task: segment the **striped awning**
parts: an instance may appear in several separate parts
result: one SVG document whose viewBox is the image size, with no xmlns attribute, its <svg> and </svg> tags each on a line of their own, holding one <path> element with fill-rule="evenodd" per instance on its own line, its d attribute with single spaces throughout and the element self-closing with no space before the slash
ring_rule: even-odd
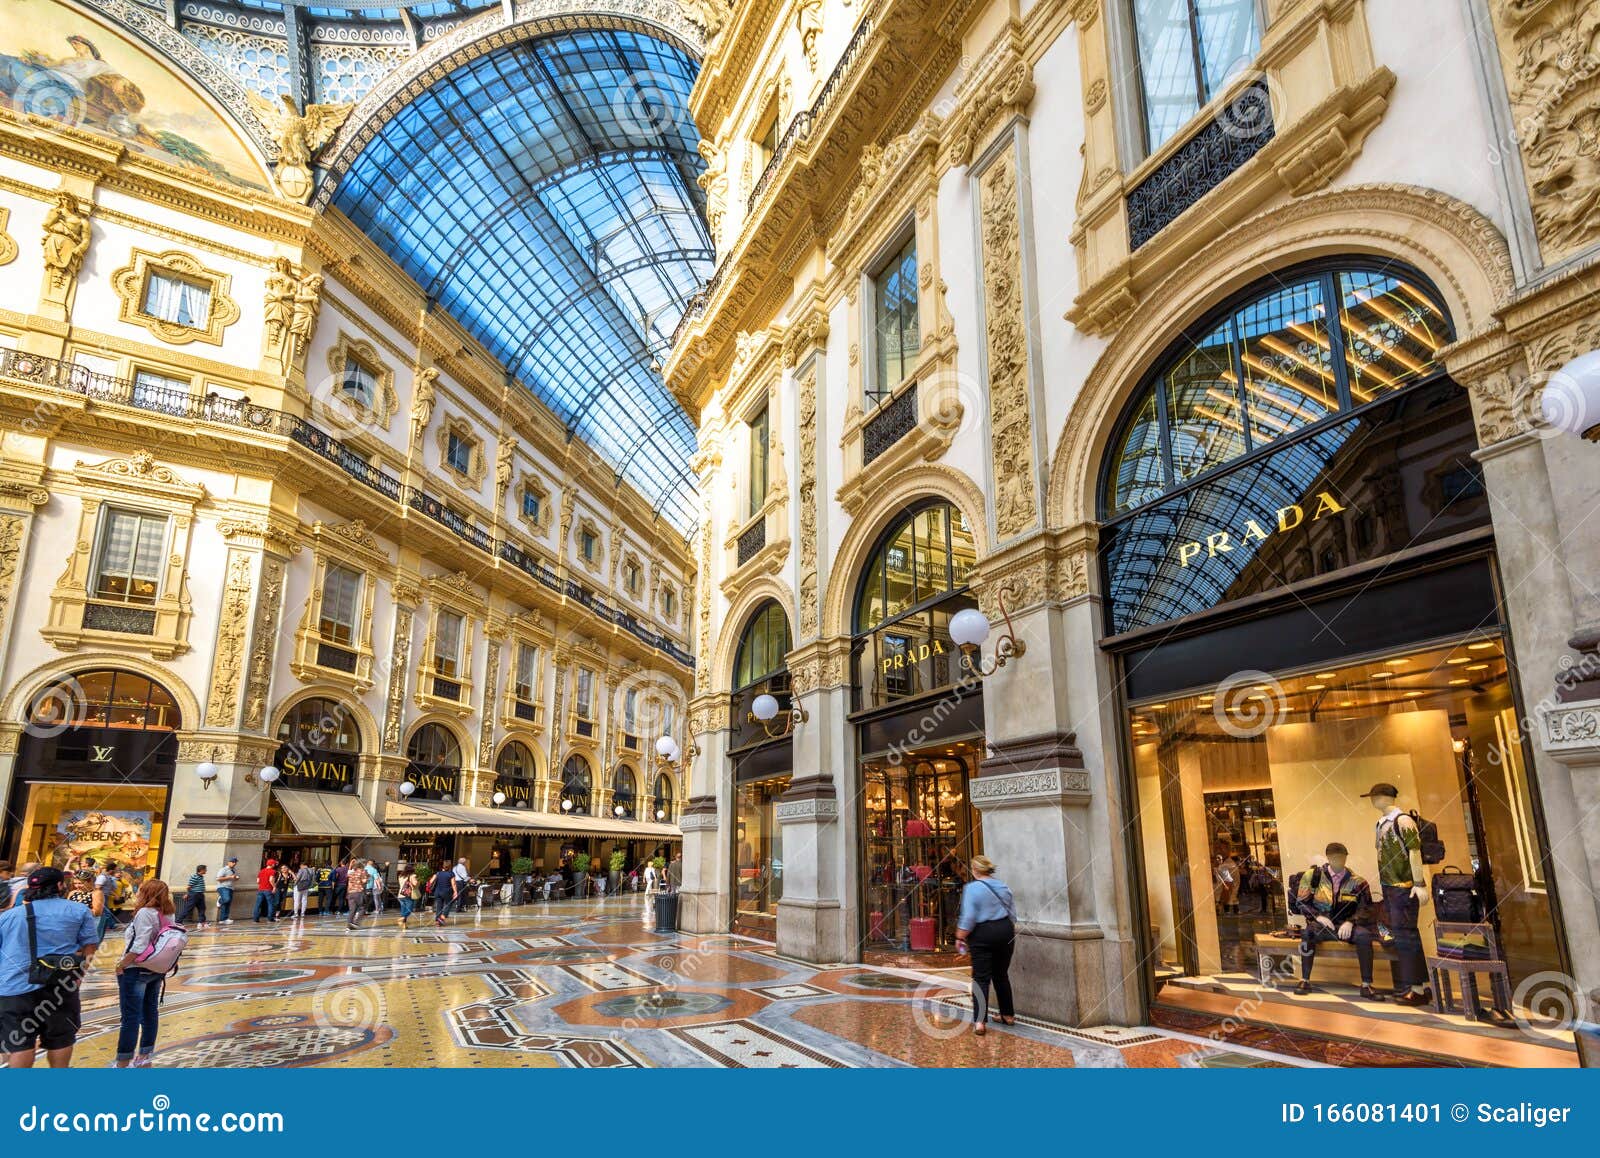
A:
<svg viewBox="0 0 1600 1158">
<path fill-rule="evenodd" d="M 564 815 L 518 809 L 487 808 L 426 800 L 388 803 L 383 822 L 386 833 L 455 834 L 488 833 L 516 835 L 586 836 L 680 840 L 682 832 L 677 825 L 634 820 Z"/>
</svg>

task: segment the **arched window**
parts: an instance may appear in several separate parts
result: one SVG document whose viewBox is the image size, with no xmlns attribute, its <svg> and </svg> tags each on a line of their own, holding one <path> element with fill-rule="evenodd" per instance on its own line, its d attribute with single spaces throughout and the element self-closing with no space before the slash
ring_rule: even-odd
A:
<svg viewBox="0 0 1600 1158">
<path fill-rule="evenodd" d="M 581 755 L 573 754 L 567 758 L 562 769 L 562 792 L 561 807 L 563 811 L 578 815 L 588 815 L 591 810 L 592 776 L 588 763 Z"/>
<path fill-rule="evenodd" d="M 670 823 L 673 818 L 673 792 L 671 780 L 665 773 L 658 773 L 655 784 L 655 812 L 654 817 L 657 821 Z"/>
<path fill-rule="evenodd" d="M 612 810 L 614 815 L 623 818 L 632 818 L 636 815 L 637 805 L 637 779 L 632 768 L 625 764 L 619 765 L 614 775 L 612 789 Z"/>
<path fill-rule="evenodd" d="M 522 742 L 513 740 L 506 743 L 502 749 L 496 761 L 496 775 L 502 779 L 517 781 L 532 781 L 535 776 L 535 761 L 532 751 Z"/>
<path fill-rule="evenodd" d="M 280 743 L 297 749 L 359 754 L 361 750 L 361 736 L 351 708 L 336 700 L 313 696 L 294 705 L 279 724 L 276 735 Z"/>
<path fill-rule="evenodd" d="M 147 731 L 174 731 L 181 727 L 181 717 L 173 697 L 164 687 L 139 674 L 113 670 L 95 670 L 77 674 L 48 688 L 36 698 L 30 711 L 29 727 L 60 733 L 70 728 L 113 728 Z"/>
<path fill-rule="evenodd" d="M 785 670 L 785 658 L 792 645 L 788 620 L 783 607 L 774 599 L 761 605 L 749 619 L 739 642 L 734 671 L 733 690 L 738 691 L 764 681 Z"/>
<path fill-rule="evenodd" d="M 407 780 L 414 785 L 413 796 L 423 799 L 433 799 L 449 802 L 459 799 L 459 781 L 461 766 L 461 748 L 455 737 L 442 725 L 431 723 L 422 726 L 412 735 L 407 747 L 408 762 Z"/>
<path fill-rule="evenodd" d="M 1432 288 L 1417 272 L 1398 265 L 1346 261 L 1299 267 L 1260 281 L 1189 329 L 1168 351 L 1129 404 L 1119 438 L 1114 439 L 1102 485 L 1102 518 L 1111 519 L 1140 507 L 1212 470 L 1280 442 L 1339 413 L 1355 409 L 1438 373 L 1437 350 L 1454 339 L 1451 323 Z"/>
<path fill-rule="evenodd" d="M 962 653 L 949 642 L 948 621 L 956 612 L 976 604 L 966 590 L 976 554 L 973 536 L 961 511 L 946 501 L 932 501 L 909 509 L 886 530 L 862 575 L 855 608 L 856 639 L 853 645 L 857 710 L 946 688 L 966 677 Z"/>
</svg>

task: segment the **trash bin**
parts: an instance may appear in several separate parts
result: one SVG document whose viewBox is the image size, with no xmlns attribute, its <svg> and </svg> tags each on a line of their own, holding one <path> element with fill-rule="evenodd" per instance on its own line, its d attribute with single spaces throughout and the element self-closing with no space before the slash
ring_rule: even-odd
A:
<svg viewBox="0 0 1600 1158">
<path fill-rule="evenodd" d="M 677 925 L 679 898 L 678 894 L 662 892 L 655 896 L 655 932 L 677 932 Z"/>
</svg>

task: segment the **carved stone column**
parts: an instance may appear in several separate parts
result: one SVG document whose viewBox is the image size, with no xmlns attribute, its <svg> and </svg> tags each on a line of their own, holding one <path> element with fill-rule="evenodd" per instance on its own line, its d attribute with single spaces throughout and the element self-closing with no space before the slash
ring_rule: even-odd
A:
<svg viewBox="0 0 1600 1158">
<path fill-rule="evenodd" d="M 416 610 L 422 595 L 414 578 L 402 576 L 392 584 L 391 591 L 394 608 L 394 619 L 389 655 L 381 749 L 386 755 L 402 754 L 405 734 L 406 689 L 411 667 L 411 652 Z"/>
<path fill-rule="evenodd" d="M 50 493 L 35 480 L 18 475 L 0 478 L 0 639 L 10 639 L 21 577 L 27 567 L 29 541 L 36 509 L 48 502 Z M 5 725 L 0 733 L 0 800 L 9 799 L 20 731 L 19 722 Z M 9 687 L 14 679 L 0 653 L 0 687 Z M 41 476 L 43 468 L 34 468 Z"/>
<path fill-rule="evenodd" d="M 700 933 L 726 932 L 730 924 L 731 866 L 728 844 L 724 838 L 732 822 L 732 780 L 719 772 L 727 767 L 728 709 L 726 696 L 710 694 L 691 700 L 689 730 L 699 754 L 692 756 L 686 747 L 684 759 L 690 761 L 685 782 L 687 796 L 679 824 L 683 835 L 683 882 L 680 892 L 679 923 L 682 931 Z"/>
</svg>

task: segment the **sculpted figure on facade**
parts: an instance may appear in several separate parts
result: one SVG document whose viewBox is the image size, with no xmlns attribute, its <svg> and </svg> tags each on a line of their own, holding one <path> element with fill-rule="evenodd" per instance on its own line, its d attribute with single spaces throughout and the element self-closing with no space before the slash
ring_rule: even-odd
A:
<svg viewBox="0 0 1600 1158">
<path fill-rule="evenodd" d="M 697 182 L 707 195 L 707 211 L 708 229 L 714 248 L 719 248 L 726 207 L 728 184 L 726 173 L 726 156 L 709 141 L 701 140 L 697 149 L 706 163 L 706 170 L 697 178 Z"/>
<path fill-rule="evenodd" d="M 321 274 L 312 274 L 300 280 L 296 290 L 290 328 L 293 358 L 297 359 L 303 355 L 312 333 L 320 306 L 321 292 L 324 280 Z"/>
<path fill-rule="evenodd" d="M 315 154 L 333 138 L 353 110 L 354 104 L 308 104 L 302 114 L 296 107 L 294 99 L 286 93 L 280 93 L 277 103 L 251 92 L 247 92 L 247 97 L 267 127 L 278 149 L 276 179 L 280 192 L 288 199 L 304 205 L 315 188 L 311 168 Z"/>
<path fill-rule="evenodd" d="M 420 444 L 431 418 L 436 398 L 436 383 L 440 372 L 430 366 L 417 371 L 410 412 L 410 441 L 413 446 Z"/>
<path fill-rule="evenodd" d="M 43 251 L 44 261 L 53 289 L 63 288 L 77 276 L 90 244 L 90 228 L 87 214 L 83 210 L 78 199 L 72 193 L 63 191 L 58 194 L 55 203 L 48 212 L 43 223 Z"/>
<path fill-rule="evenodd" d="M 817 42 L 823 29 L 822 0 L 801 0 L 796 13 L 797 26 L 800 34 L 802 50 L 809 66 L 813 71 L 818 67 L 819 53 Z"/>
<path fill-rule="evenodd" d="M 274 259 L 266 280 L 264 307 L 265 329 L 265 344 L 269 353 L 277 353 L 283 349 L 293 323 L 295 295 L 298 287 L 298 280 L 293 265 L 288 258 L 280 256 Z"/>
</svg>

